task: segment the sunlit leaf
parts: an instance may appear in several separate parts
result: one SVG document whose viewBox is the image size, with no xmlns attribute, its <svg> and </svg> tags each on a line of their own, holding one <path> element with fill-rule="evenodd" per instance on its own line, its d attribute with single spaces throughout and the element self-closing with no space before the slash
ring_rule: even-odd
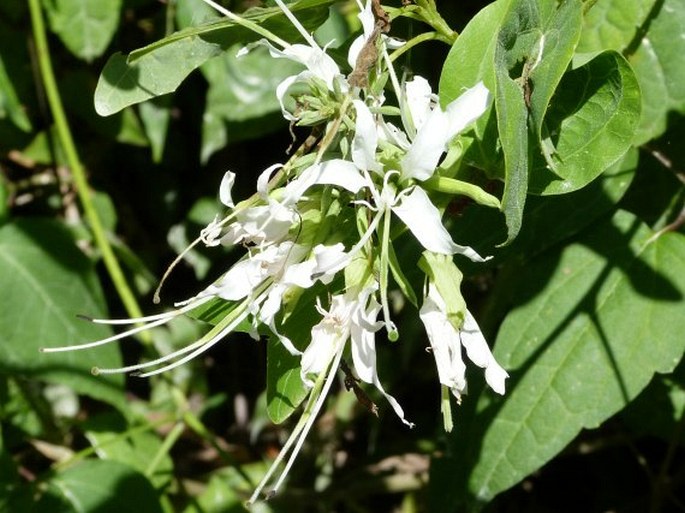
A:
<svg viewBox="0 0 685 513">
<path fill-rule="evenodd" d="M 652 232 L 630 213 L 619 211 L 611 220 L 598 224 L 575 243 L 558 252 L 548 252 L 518 270 L 512 291 L 518 305 L 506 318 L 497 337 L 494 354 L 511 375 L 506 396 L 496 402 L 486 393 L 474 422 L 453 431 L 454 457 L 441 462 L 444 499 L 454 510 L 461 501 L 485 502 L 515 484 L 555 456 L 584 428 L 594 428 L 625 406 L 643 390 L 655 374 L 673 371 L 685 350 L 683 305 L 685 296 L 685 275 L 679 271 L 685 256 L 685 236 L 671 232 L 649 243 Z"/>
</svg>

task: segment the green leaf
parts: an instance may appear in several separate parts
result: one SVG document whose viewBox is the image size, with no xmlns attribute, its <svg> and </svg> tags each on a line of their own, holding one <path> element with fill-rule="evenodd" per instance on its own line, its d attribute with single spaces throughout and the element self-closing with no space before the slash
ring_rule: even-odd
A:
<svg viewBox="0 0 685 513">
<path fill-rule="evenodd" d="M 622 157 L 630 147 L 640 119 L 640 89 L 631 67 L 619 53 L 608 51 L 600 54 L 584 65 L 564 75 L 545 119 L 553 151 L 550 158 L 557 163 L 553 174 L 547 167 L 547 163 L 538 153 L 532 165 L 530 191 L 541 194 L 561 194 L 582 188 Z"/>
<path fill-rule="evenodd" d="M 149 481 L 141 474 L 126 465 L 113 461 L 87 460 L 56 475 L 47 482 L 47 490 L 35 506 L 34 511 L 49 511 L 53 513 L 119 513 L 127 511 L 153 513 L 163 513 L 155 490 Z"/>
<path fill-rule="evenodd" d="M 664 133 L 667 125 L 668 113 L 673 110 L 685 114 L 685 69 L 682 65 L 682 57 L 685 52 L 685 39 L 681 38 L 685 30 L 685 4 L 679 0 L 603 0 L 594 5 L 586 16 L 578 51 L 590 53 L 610 49 L 620 52 L 627 56 L 638 79 L 642 95 L 642 115 L 639 128 L 633 144 L 639 145 Z"/>
<path fill-rule="evenodd" d="M 0 54 L 0 118 L 8 117 L 17 127 L 26 132 L 31 131 L 32 127 L 29 119 L 21 104 L 6 68 L 2 54 Z"/>
<path fill-rule="evenodd" d="M 0 290 L 13 292 L 4 294 L 0 300 L 0 329 L 3 335 L 0 345 L 0 371 L 66 385 L 81 393 L 106 401 L 121 408 L 126 406 L 122 388 L 123 380 L 121 376 L 92 377 L 90 370 L 95 365 L 103 367 L 120 367 L 121 363 L 118 348 L 112 345 L 90 350 L 55 353 L 39 353 L 41 347 L 66 345 L 97 340 L 105 337 L 111 332 L 102 325 L 96 325 L 77 318 L 76 314 L 85 314 L 97 317 L 104 317 L 102 293 L 92 264 L 77 248 L 67 229 L 57 222 L 41 219 L 21 219 L 0 228 Z"/>
<path fill-rule="evenodd" d="M 454 458 L 440 463 L 446 504 L 466 499 L 459 493 L 467 493 L 471 500 L 485 502 L 516 483 L 554 457 L 584 428 L 595 428 L 634 399 L 646 386 L 655 374 L 671 372 L 679 362 L 685 349 L 685 318 L 682 314 L 685 294 L 685 276 L 681 271 L 685 256 L 685 237 L 678 233 L 669 233 L 650 243 L 651 231 L 630 213 L 619 211 L 612 219 L 597 225 L 575 243 L 558 252 L 548 252 L 517 271 L 513 295 L 520 305 L 506 317 L 498 335 L 494 355 L 511 376 L 506 396 L 495 401 L 490 394 L 485 394 L 477 415 L 469 426 L 458 425 L 453 438 Z"/>
<path fill-rule="evenodd" d="M 139 108 L 140 115 L 146 135 L 151 147 L 153 161 L 158 164 L 162 161 L 169 124 L 171 116 L 171 103 L 167 97 L 153 99 L 153 100 L 142 103 Z"/>
<path fill-rule="evenodd" d="M 95 110 L 102 116 L 110 115 L 128 106 L 174 91 L 192 71 L 213 57 L 220 55 L 236 43 L 246 44 L 259 39 L 259 35 L 224 18 L 196 27 L 185 29 L 134 52 L 128 57 L 118 53 L 111 56 L 101 74 L 95 93 Z M 289 41 L 298 37 L 295 31 L 278 7 L 253 9 L 244 14 L 244 18 L 259 24 Z M 290 7 L 297 15 L 299 20 L 307 27 L 315 27 L 324 21 L 328 11 L 321 8 L 333 0 L 301 0 Z"/>
<path fill-rule="evenodd" d="M 51 28 L 60 38 L 66 47 L 75 55 L 87 61 L 91 61 L 102 54 L 107 47 L 118 27 L 122 1 L 118 0 L 44 0 Z"/>
<path fill-rule="evenodd" d="M 245 511 L 243 504 L 245 500 L 252 492 L 259 481 L 265 474 L 268 468 L 265 463 L 261 462 L 243 466 L 238 469 L 234 467 L 228 467 L 220 469 L 212 474 L 211 478 L 201 494 L 196 497 L 191 504 L 182 513 L 241 513 Z M 266 502 L 260 504 L 260 513 L 268 513 L 273 511 Z"/>
<path fill-rule="evenodd" d="M 161 489 L 170 483 L 173 475 L 173 461 L 168 453 L 163 455 L 151 474 L 148 467 L 155 459 L 162 446 L 162 440 L 156 435 L 151 427 L 147 429 L 143 426 L 128 426 L 124 418 L 115 412 L 107 412 L 91 418 L 82 426 L 86 430 L 84 434 L 95 450 L 96 454 L 102 459 L 121 462 L 148 476 L 155 487 Z"/>
</svg>

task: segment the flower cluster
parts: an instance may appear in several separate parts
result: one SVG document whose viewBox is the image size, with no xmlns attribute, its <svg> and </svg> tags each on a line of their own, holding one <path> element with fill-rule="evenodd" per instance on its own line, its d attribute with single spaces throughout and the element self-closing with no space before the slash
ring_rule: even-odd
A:
<svg viewBox="0 0 685 513">
<path fill-rule="evenodd" d="M 169 313 L 119 321 L 92 319 L 99 323 L 137 325 L 128 331 L 90 344 L 45 349 L 52 352 L 94 347 L 152 328 L 216 300 L 230 305 L 224 318 L 204 337 L 182 349 L 155 360 L 118 369 L 97 369 L 98 373 L 137 372 L 146 377 L 174 368 L 203 353 L 239 326 L 248 325 L 256 338 L 260 327 L 266 327 L 291 354 L 301 358 L 301 380 L 311 390 L 303 417 L 250 501 L 254 501 L 288 453 L 289 458 L 273 490 L 280 487 L 330 389 L 347 350 L 351 354 L 354 372 L 362 382 L 375 386 L 404 424 L 412 427 L 398 401 L 384 390 L 376 369 L 375 333 L 384 328 L 390 341 L 400 336 L 391 316 L 388 294 L 391 277 L 412 302 L 418 303 L 396 257 L 394 245 L 407 230 L 425 250 L 419 266 L 426 272 L 425 293 L 419 312 L 435 358 L 440 383 L 459 400 L 467 388 L 461 347 L 472 362 L 485 369 L 486 382 L 498 393 L 504 393 L 506 373 L 495 361 L 477 324 L 463 302 L 459 288 L 460 274 L 451 257 L 458 254 L 477 262 L 488 260 L 469 247 L 456 244 L 443 224 L 441 212 L 431 199 L 436 189 L 458 189 L 459 183 L 444 165 L 444 154 L 455 149 L 450 143 L 486 111 L 491 97 L 483 83 L 476 84 L 443 109 L 425 79 L 419 76 L 400 84 L 386 49 L 398 44 L 378 28 L 388 22 L 373 11 L 371 0 L 364 5 L 358 0 L 363 33 L 351 44 L 347 60 L 352 71 L 346 78 L 334 59 L 313 38 L 281 0 L 275 2 L 300 33 L 306 44 L 279 44 L 264 39 L 242 50 L 241 54 L 258 45 L 266 46 L 274 58 L 291 59 L 306 68 L 278 85 L 276 92 L 285 119 L 296 124 L 319 127 L 313 144 L 304 145 L 286 164 L 270 166 L 260 174 L 254 196 L 236 205 L 231 195 L 235 174 L 226 172 L 218 195 L 230 214 L 216 219 L 202 231 L 198 241 L 210 246 L 244 246 L 247 254 L 214 283 Z M 297 298 L 308 289 L 318 294 L 316 308 L 322 319 L 312 328 L 309 346 L 298 349 L 284 329 L 282 320 L 297 311 Z M 389 79 L 398 107 L 385 105 L 385 85 Z M 497 199 L 480 190 L 475 199 L 491 206 L 498 205 Z"/>
</svg>

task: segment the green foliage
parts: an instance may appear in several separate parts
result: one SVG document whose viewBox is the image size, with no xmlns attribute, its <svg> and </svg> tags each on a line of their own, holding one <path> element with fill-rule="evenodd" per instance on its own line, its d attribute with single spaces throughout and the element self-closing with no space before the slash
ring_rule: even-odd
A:
<svg viewBox="0 0 685 513">
<path fill-rule="evenodd" d="M 452 142 L 438 172 L 424 183 L 456 241 L 495 258 L 476 264 L 423 251 L 393 223 L 386 262 L 371 262 L 372 271 L 389 279 L 391 316 L 398 322 L 400 341 L 389 343 L 380 329 L 375 340 L 382 385 L 398 399 L 417 429 L 403 431 L 377 389 L 341 371 L 338 397 L 330 394 L 279 497 L 254 511 L 530 511 L 562 511 L 558 470 L 573 466 L 604 469 L 602 482 L 564 477 L 560 488 L 577 490 L 568 505 L 576 511 L 625 510 L 628 503 L 656 511 L 682 500 L 671 476 L 683 472 L 685 239 L 683 234 L 685 105 L 685 4 L 680 0 L 503 0 L 477 5 L 419 0 L 384 3 L 392 21 L 390 34 L 410 39 L 395 64 L 439 83 L 439 103 L 444 107 L 482 80 L 493 97 L 487 112 Z M 26 1 L 0 1 L 0 375 L 0 510 L 100 513 L 127 511 L 200 513 L 238 511 L 265 474 L 311 391 L 301 379 L 301 357 L 290 353 L 271 330 L 244 318 L 232 335 L 193 364 L 147 380 L 91 374 L 91 368 L 118 368 L 162 357 L 220 329 L 242 306 L 216 298 L 191 311 L 185 325 L 158 327 L 140 342 L 47 354 L 39 349 L 98 340 L 120 331 L 76 317 L 124 316 L 116 280 L 132 283 L 147 312 L 155 280 L 222 210 L 215 199 L 223 171 L 236 171 L 235 201 L 251 197 L 256 176 L 271 163 L 286 162 L 290 138 L 274 89 L 304 68 L 256 46 L 239 58 L 237 50 L 270 34 L 295 44 L 303 39 L 274 2 L 224 1 L 247 22 L 222 17 L 201 0 L 40 0 L 48 24 L 51 61 L 69 125 L 90 185 L 80 186 L 54 112 L 44 102 L 46 83 L 29 39 L 37 36 Z M 468 369 L 468 395 L 452 407 L 455 429 L 444 435 L 438 410 L 450 400 L 438 392 L 435 365 L 416 313 L 423 303 L 424 271 L 437 286 L 453 325 L 460 326 L 468 305 L 509 376 L 502 398 L 484 387 L 481 369 Z M 300 243 L 352 244 L 369 227 L 370 217 L 348 212 L 370 197 L 318 188 L 290 234 Z M 307 29 L 318 35 L 344 73 L 351 73 L 344 55 L 359 27 L 355 1 L 297 0 L 290 7 Z M 199 244 L 184 256 L 165 285 L 166 306 L 193 296 L 246 253 L 241 244 L 227 252 Z M 331 296 L 346 291 L 340 277 L 329 284 L 286 293 L 274 325 L 302 352 Z M 346 136 L 354 129 L 357 113 L 350 108 L 336 126 L 334 158 L 350 159 Z M 103 265 L 104 245 L 94 234 L 93 214 L 124 268 L 118 279 Z M 315 160 L 316 145 L 285 165 L 286 184 Z M 392 81 L 370 69 L 376 94 L 393 99 Z M 295 127 L 293 151 L 311 134 L 318 145 L 328 134 Z M 75 189 L 92 196 L 94 214 L 75 198 Z M 364 283 L 368 262 L 361 261 L 356 282 Z M 467 20 L 464 27 L 448 27 L 444 20 Z M 380 405 L 381 420 L 369 414 Z M 591 499 L 582 490 L 596 487 Z"/>
</svg>

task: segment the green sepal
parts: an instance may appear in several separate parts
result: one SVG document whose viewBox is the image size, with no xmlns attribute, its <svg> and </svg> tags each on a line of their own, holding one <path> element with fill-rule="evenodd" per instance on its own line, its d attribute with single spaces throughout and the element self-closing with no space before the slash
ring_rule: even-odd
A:
<svg viewBox="0 0 685 513">
<path fill-rule="evenodd" d="M 453 261 L 451 256 L 439 254 L 428 251 L 424 251 L 418 263 L 419 267 L 428 276 L 430 281 L 435 285 L 446 306 L 446 315 L 454 327 L 459 330 L 463 324 L 466 310 L 466 304 L 461 293 L 460 287 L 463 275 Z"/>
<path fill-rule="evenodd" d="M 478 203 L 485 206 L 494 208 L 501 209 L 501 204 L 498 198 L 486 192 L 478 186 L 464 181 L 446 177 L 433 175 L 434 176 L 423 182 L 422 185 L 424 188 L 452 195 L 461 195 L 469 197 Z"/>
</svg>

